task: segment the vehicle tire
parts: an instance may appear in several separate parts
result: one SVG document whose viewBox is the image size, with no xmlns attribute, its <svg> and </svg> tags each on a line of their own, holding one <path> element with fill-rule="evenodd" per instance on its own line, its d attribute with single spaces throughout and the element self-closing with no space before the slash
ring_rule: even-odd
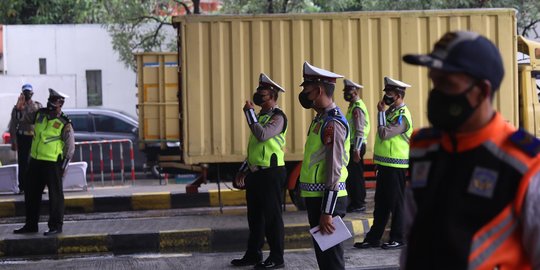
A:
<svg viewBox="0 0 540 270">
<path fill-rule="evenodd" d="M 306 208 L 306 207 L 304 198 L 300 196 L 300 191 L 299 178 L 298 178 L 294 189 L 288 191 L 291 199 L 293 203 L 297 208 L 297 209 L 302 211 L 307 209 Z"/>
</svg>

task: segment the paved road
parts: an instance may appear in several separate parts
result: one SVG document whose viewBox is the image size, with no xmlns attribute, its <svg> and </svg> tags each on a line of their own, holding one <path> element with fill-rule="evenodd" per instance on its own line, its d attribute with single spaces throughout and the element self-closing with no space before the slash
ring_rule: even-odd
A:
<svg viewBox="0 0 540 270">
<path fill-rule="evenodd" d="M 233 267 L 229 264 L 231 259 L 240 257 L 243 253 L 233 252 L 225 252 L 221 253 L 181 253 L 159 254 L 141 254 L 125 256 L 113 256 L 83 257 L 67 258 L 56 260 L 47 259 L 43 260 L 30 260 L 20 259 L 18 260 L 0 261 L 0 268 L 8 270 L 23 269 L 53 269 L 57 270 L 68 269 L 75 269 L 79 270 L 92 269 L 108 270 L 131 269 L 161 269 L 165 270 L 170 269 L 207 269 L 211 270 L 216 269 L 251 269 L 251 267 Z M 398 269 L 399 250 L 387 250 L 377 249 L 359 250 L 348 246 L 345 253 L 346 269 Z M 312 249 L 301 249 L 297 250 L 286 250 L 285 255 L 286 266 L 285 269 L 296 269 L 303 270 L 318 269 L 314 253 Z M 269 255 L 265 252 L 265 256 Z"/>
</svg>

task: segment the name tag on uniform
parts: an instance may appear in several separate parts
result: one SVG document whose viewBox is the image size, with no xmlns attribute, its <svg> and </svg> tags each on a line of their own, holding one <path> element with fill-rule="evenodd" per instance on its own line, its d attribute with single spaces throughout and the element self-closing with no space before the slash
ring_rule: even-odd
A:
<svg viewBox="0 0 540 270">
<path fill-rule="evenodd" d="M 468 188 L 468 193 L 472 194 L 487 198 L 492 198 L 495 187 L 497 182 L 498 176 L 498 172 L 493 170 L 480 167 L 476 167 L 473 172 Z"/>
<path fill-rule="evenodd" d="M 426 186 L 429 174 L 431 163 L 432 162 L 427 161 L 424 161 L 420 162 L 415 162 L 413 165 L 411 178 L 411 182 L 412 188 L 421 188 Z"/>
</svg>

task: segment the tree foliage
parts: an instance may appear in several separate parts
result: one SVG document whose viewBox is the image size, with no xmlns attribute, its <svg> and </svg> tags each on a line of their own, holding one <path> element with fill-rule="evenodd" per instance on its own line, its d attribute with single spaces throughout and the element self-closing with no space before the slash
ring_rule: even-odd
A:
<svg viewBox="0 0 540 270">
<path fill-rule="evenodd" d="M 184 9 L 189 13 L 199 13 L 200 0 L 187 1 L 181 0 L 0 0 L 0 24 L 57 24 L 100 23 L 106 28 L 112 37 L 113 47 L 118 53 L 120 60 L 129 67 L 134 68 L 134 61 L 132 53 L 136 51 L 176 51 L 176 36 L 171 25 L 171 17 L 177 14 L 179 10 Z M 534 31 L 540 23 L 540 5 L 537 0 L 425 0 L 407 1 L 385 0 L 224 0 L 220 13 L 227 14 L 291 13 L 358 11 L 389 10 L 411 10 L 477 8 L 513 8 L 517 10 L 517 23 L 519 34 L 532 38 L 540 38 L 540 34 Z"/>
<path fill-rule="evenodd" d="M 264 1 L 258 0 L 224 0 L 223 3 L 222 13 L 235 14 L 274 13 L 302 12 L 300 13 L 313 12 L 330 12 L 353 11 L 396 10 L 417 10 L 440 9 L 484 8 L 513 8 L 517 10 L 517 24 L 519 34 L 533 38 L 540 38 L 540 33 L 535 32 L 536 25 L 540 25 L 540 5 L 537 0 L 427 0 L 407 1 L 385 0 L 268 0 Z M 277 10 L 276 7 L 282 7 Z"/>
</svg>

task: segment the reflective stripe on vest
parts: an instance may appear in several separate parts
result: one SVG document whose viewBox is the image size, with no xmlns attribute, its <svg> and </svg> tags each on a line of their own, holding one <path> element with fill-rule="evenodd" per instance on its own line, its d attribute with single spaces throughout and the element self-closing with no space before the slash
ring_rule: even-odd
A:
<svg viewBox="0 0 540 270">
<path fill-rule="evenodd" d="M 350 135 L 348 124 L 345 118 L 341 113 L 340 109 L 336 108 L 336 115 L 313 120 L 310 126 L 308 136 L 305 144 L 303 161 L 300 174 L 301 197 L 323 197 L 325 188 L 327 169 L 325 154 L 325 145 L 323 145 L 321 135 L 327 123 L 332 120 L 336 120 L 340 123 L 344 125 L 347 131 L 345 141 L 333 143 L 340 143 L 346 146 L 350 145 Z M 342 159 L 341 175 L 339 181 L 339 185 L 338 197 L 347 196 L 347 191 L 344 187 L 348 172 L 346 167 L 349 161 L 348 149 L 344 147 Z"/>
<path fill-rule="evenodd" d="M 363 143 L 367 143 L 367 139 L 370 131 L 370 127 L 369 114 L 365 104 L 364 103 L 361 99 L 359 99 L 350 105 L 347 112 L 346 117 L 347 120 L 352 133 L 356 131 L 351 128 L 354 126 L 352 114 L 355 108 L 359 108 L 364 113 L 365 121 L 365 125 L 363 130 L 364 134 Z M 351 140 L 351 143 L 354 143 L 354 140 Z M 351 139 L 355 136 L 351 135 Z"/>
<path fill-rule="evenodd" d="M 271 158 L 274 153 L 277 158 L 277 166 L 284 166 L 284 154 L 283 147 L 285 146 L 286 142 L 287 123 L 284 115 L 284 119 L 283 125 L 284 125 L 283 129 L 281 133 L 265 141 L 258 141 L 253 134 L 250 135 L 248 145 L 248 164 L 252 166 L 271 167 Z M 267 124 L 275 113 L 271 112 L 267 114 L 259 114 L 258 119 L 259 123 L 263 126 Z"/>
<path fill-rule="evenodd" d="M 401 121 L 407 121 L 408 125 L 408 129 L 403 133 L 386 140 L 381 140 L 377 133 L 375 140 L 374 149 L 374 163 L 390 167 L 401 168 L 408 168 L 409 158 L 409 140 L 413 130 L 412 125 L 412 120 L 410 112 L 406 106 L 403 106 L 386 116 L 386 122 L 391 123 L 398 121 L 399 117 L 402 117 Z"/>
<path fill-rule="evenodd" d="M 45 114 L 38 112 L 36 116 L 35 128 L 34 129 L 35 134 L 31 146 L 31 157 L 38 160 L 52 161 L 54 162 L 58 161 L 58 157 L 63 155 L 64 142 L 61 140 L 61 136 L 64 124 L 59 118 L 55 118 L 49 120 Z"/>
</svg>

